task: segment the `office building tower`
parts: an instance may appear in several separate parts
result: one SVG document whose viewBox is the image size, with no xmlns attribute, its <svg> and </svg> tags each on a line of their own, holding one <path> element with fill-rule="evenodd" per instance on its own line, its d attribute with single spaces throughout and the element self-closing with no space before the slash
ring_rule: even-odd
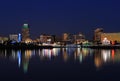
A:
<svg viewBox="0 0 120 81">
<path fill-rule="evenodd" d="M 101 40 L 101 35 L 103 32 L 103 28 L 96 28 L 98 29 L 94 30 L 94 41 L 96 42 L 100 42 Z"/>
<path fill-rule="evenodd" d="M 25 42 L 25 40 L 30 38 L 29 29 L 29 25 L 28 24 L 24 24 L 22 28 L 22 41 Z"/>
</svg>

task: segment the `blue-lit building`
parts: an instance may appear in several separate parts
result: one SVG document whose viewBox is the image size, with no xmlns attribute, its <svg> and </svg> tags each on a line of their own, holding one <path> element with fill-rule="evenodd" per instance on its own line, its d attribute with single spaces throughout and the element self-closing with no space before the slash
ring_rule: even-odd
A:
<svg viewBox="0 0 120 81">
<path fill-rule="evenodd" d="M 19 32 L 18 37 L 18 42 L 21 42 L 22 38 L 21 34 Z"/>
</svg>

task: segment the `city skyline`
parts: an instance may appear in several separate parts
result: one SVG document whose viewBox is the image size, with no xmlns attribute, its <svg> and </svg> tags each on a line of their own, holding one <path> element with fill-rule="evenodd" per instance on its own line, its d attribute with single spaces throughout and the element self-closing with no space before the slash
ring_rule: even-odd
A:
<svg viewBox="0 0 120 81">
<path fill-rule="evenodd" d="M 63 81 L 67 80 L 74 81 L 78 80 L 85 81 L 97 81 L 97 80 L 115 81 L 120 79 L 118 74 L 120 73 L 120 0 L 0 0 L 0 63 L 0 80 L 3 81 L 43 81 L 56 81 L 58 80 Z"/>
<path fill-rule="evenodd" d="M 4 1 L 0 1 L 0 8 L 1 12 L 0 19 L 0 25 L 1 29 L 0 31 L 0 35 L 7 35 L 11 33 L 20 33 L 23 23 L 28 23 L 30 26 L 30 32 L 32 36 L 32 37 L 39 36 L 39 34 L 43 33 L 60 35 L 60 34 L 65 32 L 76 33 L 81 32 L 85 34 L 85 36 L 87 36 L 91 35 L 90 39 L 92 36 L 92 34 L 95 29 L 101 27 L 105 30 L 107 30 L 104 32 L 119 32 L 120 30 L 119 26 L 120 26 L 119 22 L 120 18 L 120 13 L 119 9 L 120 9 L 119 1 L 115 1 L 111 0 L 107 1 L 101 0 L 77 0 L 59 0 L 61 1 L 52 0 L 34 1 L 30 0 L 22 1 L 24 0 L 18 1 L 13 0 L 13 1 L 6 0 Z"/>
</svg>

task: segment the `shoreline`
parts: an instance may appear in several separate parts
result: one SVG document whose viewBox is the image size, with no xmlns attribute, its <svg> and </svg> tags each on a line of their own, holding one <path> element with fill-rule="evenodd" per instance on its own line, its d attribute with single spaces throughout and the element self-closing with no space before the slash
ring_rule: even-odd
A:
<svg viewBox="0 0 120 81">
<path fill-rule="evenodd" d="M 98 49 L 120 49 L 120 45 L 96 45 L 84 46 L 85 45 L 81 46 L 81 48 L 85 48 Z"/>
<path fill-rule="evenodd" d="M 57 46 L 48 45 L 44 45 L 38 46 L 40 45 L 27 44 L 29 45 L 24 44 L 22 45 L 0 45 L 0 49 L 47 49 L 60 48 L 85 48 L 98 49 L 120 49 L 120 45 L 68 45 L 64 46 L 58 45 L 60 46 L 55 45 Z"/>
</svg>

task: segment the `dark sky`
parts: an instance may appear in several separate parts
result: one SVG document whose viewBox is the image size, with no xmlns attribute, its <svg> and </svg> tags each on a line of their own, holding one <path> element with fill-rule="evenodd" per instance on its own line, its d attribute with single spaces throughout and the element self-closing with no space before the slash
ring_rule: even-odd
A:
<svg viewBox="0 0 120 81">
<path fill-rule="evenodd" d="M 30 32 L 32 36 L 32 37 L 36 37 L 40 35 L 41 33 L 52 34 L 57 34 L 59 35 L 63 33 L 64 32 L 69 32 L 73 34 L 80 32 L 83 32 L 86 36 L 87 37 L 92 36 L 93 30 L 97 28 L 97 27 L 101 27 L 103 28 L 105 32 L 120 32 L 120 1 L 118 0 L 0 0 L 0 35 L 7 35 L 11 33 L 17 33 L 21 32 L 22 25 L 27 22 L 30 26 Z"/>
</svg>

